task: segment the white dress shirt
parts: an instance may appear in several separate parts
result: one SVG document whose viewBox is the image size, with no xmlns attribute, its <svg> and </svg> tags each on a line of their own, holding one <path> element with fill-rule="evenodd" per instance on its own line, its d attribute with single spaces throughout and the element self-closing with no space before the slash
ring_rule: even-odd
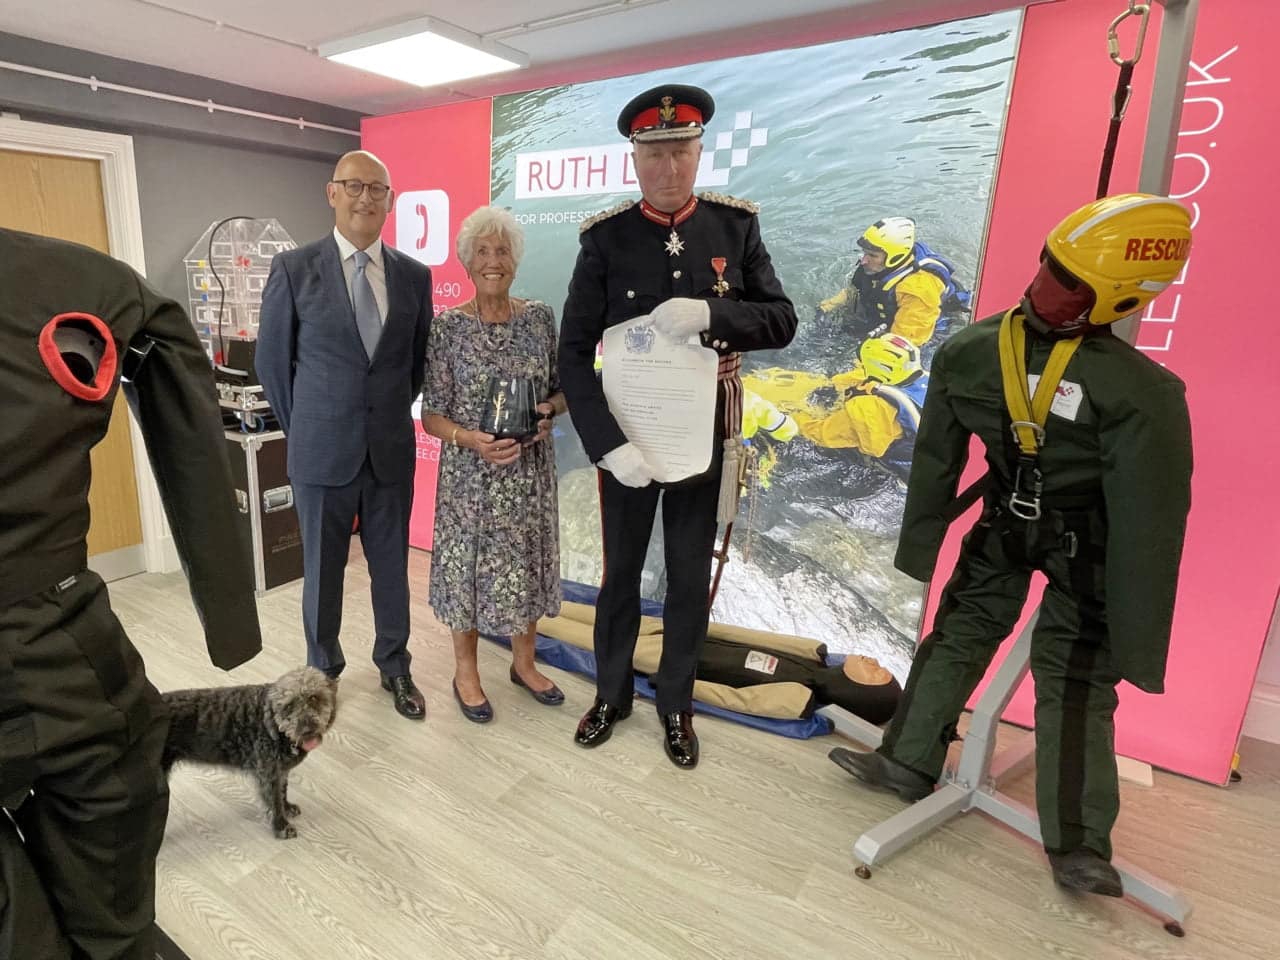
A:
<svg viewBox="0 0 1280 960">
<path fill-rule="evenodd" d="M 379 237 L 365 251 L 370 259 L 365 269 L 378 308 L 381 321 L 385 325 L 388 306 L 388 299 L 382 242 Z M 334 238 L 338 246 L 348 296 L 354 307 L 352 288 L 356 268 L 354 257 L 357 249 L 335 226 Z"/>
</svg>

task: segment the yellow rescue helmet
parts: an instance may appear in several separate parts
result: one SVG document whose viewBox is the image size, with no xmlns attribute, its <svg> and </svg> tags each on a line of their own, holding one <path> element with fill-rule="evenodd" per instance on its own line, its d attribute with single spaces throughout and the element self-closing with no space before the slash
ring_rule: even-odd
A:
<svg viewBox="0 0 1280 960">
<path fill-rule="evenodd" d="M 857 241 L 858 245 L 865 250 L 884 253 L 886 260 L 886 267 L 893 269 L 905 264 L 912 258 L 916 235 L 916 225 L 913 219 L 898 216 L 885 218 L 877 221 L 867 228 Z"/>
<path fill-rule="evenodd" d="M 865 340 L 859 350 L 859 359 L 868 378 L 889 385 L 900 385 L 914 380 L 923 374 L 919 350 L 912 342 L 899 335 L 891 333 Z"/>
<path fill-rule="evenodd" d="M 1106 325 L 1138 312 L 1181 274 L 1189 255 L 1191 243 L 1191 214 L 1183 205 L 1167 197 L 1135 193 L 1107 197 L 1081 207 L 1061 221 L 1046 237 L 1045 252 L 1051 261 L 1077 281 L 1092 289 L 1095 299 L 1086 319 L 1090 325 Z"/>
</svg>

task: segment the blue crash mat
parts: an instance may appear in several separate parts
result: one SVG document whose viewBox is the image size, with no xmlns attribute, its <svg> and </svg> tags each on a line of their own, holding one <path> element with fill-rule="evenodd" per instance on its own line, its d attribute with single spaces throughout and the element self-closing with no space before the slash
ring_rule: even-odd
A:
<svg viewBox="0 0 1280 960">
<path fill-rule="evenodd" d="M 696 714 L 721 717 L 753 728 L 796 739 L 803 739 L 829 734 L 833 731 L 833 725 L 827 718 L 817 715 L 806 719 L 786 720 L 763 718 L 710 705 L 696 701 Z M 593 652 L 538 633 L 535 643 L 537 656 L 548 665 L 595 679 L 595 660 Z M 570 581 L 563 581 L 564 600 L 594 605 L 598 592 L 597 588 Z M 648 700 L 655 699 L 655 689 L 647 678 L 636 675 L 633 680 L 636 694 Z M 642 614 L 661 617 L 663 607 L 659 602 L 641 599 Z M 511 640 L 507 637 L 485 635 L 488 640 L 509 648 Z M 829 658 L 829 662 L 838 662 L 841 658 Z"/>
</svg>

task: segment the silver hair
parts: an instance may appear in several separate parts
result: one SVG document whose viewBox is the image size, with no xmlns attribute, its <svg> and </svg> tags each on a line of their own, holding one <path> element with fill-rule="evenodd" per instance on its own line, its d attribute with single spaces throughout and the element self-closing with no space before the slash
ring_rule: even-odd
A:
<svg viewBox="0 0 1280 960">
<path fill-rule="evenodd" d="M 476 241 L 485 236 L 497 236 L 507 241 L 510 246 L 514 263 L 518 267 L 524 252 L 524 232 L 509 210 L 495 206 L 482 206 L 472 213 L 461 223 L 455 242 L 458 258 L 464 266 L 471 261 Z"/>
</svg>

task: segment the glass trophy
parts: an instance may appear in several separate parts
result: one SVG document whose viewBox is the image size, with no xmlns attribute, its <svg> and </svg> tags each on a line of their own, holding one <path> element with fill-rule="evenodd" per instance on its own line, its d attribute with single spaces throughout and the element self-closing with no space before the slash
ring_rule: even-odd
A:
<svg viewBox="0 0 1280 960">
<path fill-rule="evenodd" d="M 524 441 L 536 435 L 538 416 L 533 381 L 527 377 L 498 377 L 490 377 L 479 429 L 497 439 L 513 439 Z"/>
</svg>

